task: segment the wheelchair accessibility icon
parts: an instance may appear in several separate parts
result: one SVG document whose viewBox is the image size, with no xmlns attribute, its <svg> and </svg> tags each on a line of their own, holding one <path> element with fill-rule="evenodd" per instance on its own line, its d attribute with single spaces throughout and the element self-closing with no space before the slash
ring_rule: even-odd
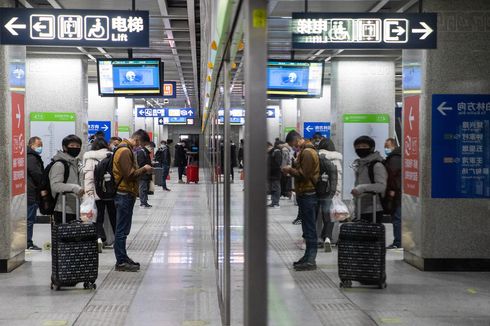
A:
<svg viewBox="0 0 490 326">
<path fill-rule="evenodd" d="M 105 16 L 85 16 L 85 39 L 89 41 L 92 40 L 96 41 L 109 40 L 109 17 Z"/>
</svg>

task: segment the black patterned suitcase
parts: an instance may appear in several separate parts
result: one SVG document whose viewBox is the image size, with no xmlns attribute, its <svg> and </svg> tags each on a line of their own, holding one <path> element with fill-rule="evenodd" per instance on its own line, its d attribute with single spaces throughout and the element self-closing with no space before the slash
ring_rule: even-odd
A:
<svg viewBox="0 0 490 326">
<path fill-rule="evenodd" d="M 79 201 L 77 196 L 77 220 L 72 223 L 66 223 L 66 194 L 62 194 L 62 201 L 63 213 L 62 224 L 52 224 L 51 232 L 52 244 L 52 265 L 51 288 L 58 290 L 62 287 L 71 287 L 75 286 L 79 283 L 83 283 L 85 289 L 96 289 L 95 282 L 98 276 L 98 258 L 97 233 L 95 224 L 91 223 L 81 223 L 79 216 Z"/>
<path fill-rule="evenodd" d="M 373 223 L 359 222 L 361 223 L 345 223 L 341 225 L 338 244 L 338 259 L 339 277 L 341 281 L 340 287 L 349 288 L 352 286 L 352 281 L 357 281 L 364 285 L 375 285 L 382 289 L 386 287 L 386 258 L 385 229 L 384 225 L 375 223 L 376 217 L 377 195 L 373 195 Z M 357 205 L 358 217 L 360 217 L 361 205 L 360 197 Z"/>
</svg>

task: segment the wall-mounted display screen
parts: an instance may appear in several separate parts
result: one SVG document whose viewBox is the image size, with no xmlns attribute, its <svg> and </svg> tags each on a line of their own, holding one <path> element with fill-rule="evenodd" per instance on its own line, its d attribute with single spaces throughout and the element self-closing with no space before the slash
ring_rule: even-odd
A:
<svg viewBox="0 0 490 326">
<path fill-rule="evenodd" d="M 291 98 L 322 97 L 324 63 L 316 61 L 286 61 L 268 60 L 267 77 L 267 91 L 268 97 L 279 98 Z"/>
<path fill-rule="evenodd" d="M 99 93 L 102 96 L 158 96 L 162 96 L 163 64 L 160 59 L 101 59 L 97 61 Z"/>
</svg>

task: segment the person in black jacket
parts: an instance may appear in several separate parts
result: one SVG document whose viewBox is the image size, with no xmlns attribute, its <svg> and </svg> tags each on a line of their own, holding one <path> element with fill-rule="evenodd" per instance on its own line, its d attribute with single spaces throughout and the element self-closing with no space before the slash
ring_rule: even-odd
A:
<svg viewBox="0 0 490 326">
<path fill-rule="evenodd" d="M 401 172 L 402 165 L 401 154 L 401 150 L 398 146 L 397 148 L 395 139 L 390 138 L 385 141 L 385 153 L 387 156 L 385 164 L 388 174 L 387 188 L 385 197 L 388 201 L 390 210 L 392 217 L 394 240 L 393 244 L 387 247 L 387 249 L 396 249 L 401 248 Z"/>
<path fill-rule="evenodd" d="M 238 152 L 238 164 L 240 169 L 243 169 L 244 167 L 244 139 L 241 139 L 240 142 L 240 144 Z"/>
<path fill-rule="evenodd" d="M 144 137 L 141 137 L 140 142 L 140 147 L 136 151 L 136 157 L 139 168 L 141 168 L 147 165 L 151 165 L 150 144 L 150 140 L 148 136 Z M 148 194 L 149 190 L 150 182 L 152 178 L 151 174 L 145 174 L 140 177 L 139 182 L 139 189 L 140 207 L 146 208 L 150 208 L 153 206 L 148 203 Z"/>
<path fill-rule="evenodd" d="M 281 173 L 282 157 L 282 151 L 279 145 L 281 144 L 277 141 L 275 146 L 269 143 L 268 160 L 268 177 L 270 185 L 271 195 L 271 204 L 267 207 L 274 208 L 280 208 L 279 202 L 281 194 L 281 179 L 282 171 Z"/>
<path fill-rule="evenodd" d="M 185 168 L 187 164 L 186 155 L 186 150 L 185 143 L 181 141 L 175 145 L 175 158 L 174 163 L 177 168 L 178 168 L 178 173 L 179 183 L 184 183 L 183 179 L 182 179 L 185 172 Z"/>
<path fill-rule="evenodd" d="M 163 170 L 162 177 L 163 178 L 162 183 L 162 187 L 164 191 L 170 191 L 170 190 L 167 186 L 166 181 L 169 174 L 171 163 L 171 155 L 169 147 L 166 141 L 161 141 L 161 143 L 160 147 L 156 153 L 155 156 L 155 161 L 157 161 L 159 165 L 162 169 Z"/>
<path fill-rule="evenodd" d="M 42 152 L 43 145 L 42 140 L 38 137 L 34 136 L 29 139 L 27 150 L 27 250 L 42 250 L 34 244 L 32 239 L 33 235 L 33 228 L 35 223 L 37 212 L 39 199 L 40 189 L 42 185 L 44 166 L 40 155 Z"/>
</svg>

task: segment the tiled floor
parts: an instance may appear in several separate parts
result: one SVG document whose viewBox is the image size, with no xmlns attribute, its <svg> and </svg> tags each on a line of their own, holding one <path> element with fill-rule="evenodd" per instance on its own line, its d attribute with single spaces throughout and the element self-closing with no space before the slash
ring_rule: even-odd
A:
<svg viewBox="0 0 490 326">
<path fill-rule="evenodd" d="M 54 292 L 49 289 L 50 263 L 50 252 L 28 253 L 26 263 L 10 274 L 0 274 L 0 325 L 40 325 L 44 326 L 63 325 L 221 325 L 220 320 L 210 221 L 207 214 L 205 185 L 173 185 L 171 194 L 159 191 L 149 199 L 154 208 L 147 210 L 136 208 L 129 244 L 129 255 L 142 263 L 140 273 L 118 273 L 113 270 L 114 258 L 112 250 L 105 250 L 101 257 L 97 291 L 88 291 L 78 288 Z M 281 201 L 281 208 L 269 210 L 269 325 L 336 325 L 340 326 L 399 325 L 429 326 L 448 325 L 490 325 L 490 273 L 429 273 L 421 272 L 404 263 L 401 251 L 389 252 L 387 259 L 388 288 L 384 290 L 356 288 L 341 291 L 338 287 L 336 253 L 319 252 L 317 261 L 320 269 L 314 272 L 294 272 L 290 264 L 302 255 L 300 247 L 301 227 L 290 224 L 296 214 L 296 208 L 289 200 Z M 232 184 L 232 325 L 242 325 L 243 304 L 243 200 L 242 183 Z M 39 245 L 49 240 L 49 225 L 36 225 L 35 240 Z M 391 240 L 391 229 L 388 225 L 387 243 Z"/>
</svg>

